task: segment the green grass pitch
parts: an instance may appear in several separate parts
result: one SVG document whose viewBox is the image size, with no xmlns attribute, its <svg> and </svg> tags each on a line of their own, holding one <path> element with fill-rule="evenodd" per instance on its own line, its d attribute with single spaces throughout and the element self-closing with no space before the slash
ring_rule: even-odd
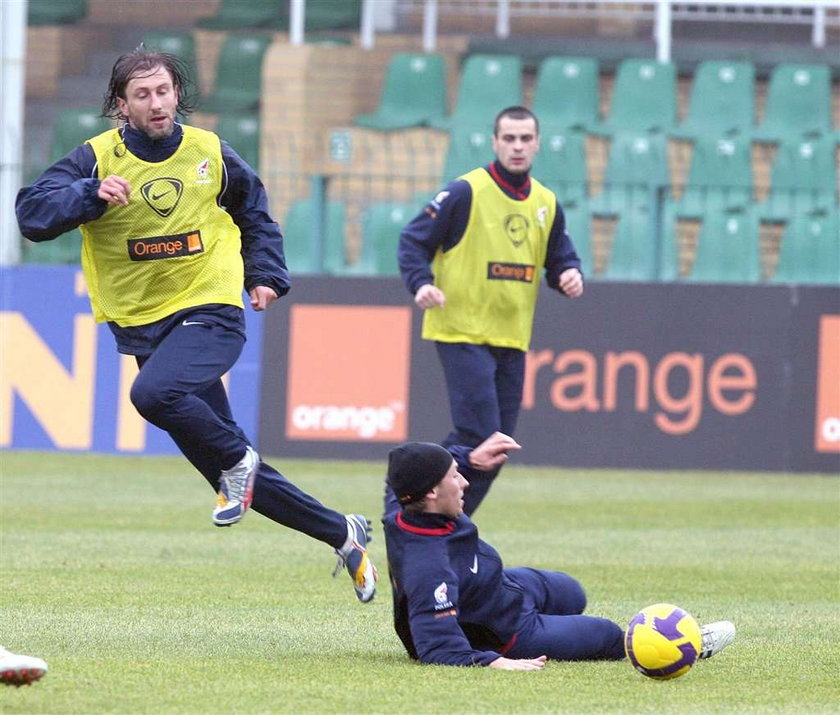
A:
<svg viewBox="0 0 840 715">
<path fill-rule="evenodd" d="M 0 690 L 0 713 L 37 713 L 826 713 L 840 710 L 840 481 L 836 476 L 595 471 L 507 466 L 476 518 L 485 539 L 498 547 L 508 566 L 527 565 L 568 571 L 582 581 L 590 597 L 588 611 L 626 624 L 639 608 L 662 600 L 679 604 L 701 621 L 730 619 L 739 627 L 735 644 L 718 657 L 699 663 L 686 676 L 666 683 L 645 679 L 626 662 L 551 663 L 541 672 L 515 673 L 476 668 L 422 667 L 408 659 L 391 627 L 390 593 L 379 518 L 384 464 L 268 459 L 293 481 L 337 510 L 367 512 L 377 526 L 371 550 L 381 573 L 378 597 L 367 606 L 356 601 L 346 573 L 330 579 L 334 558 L 329 548 L 253 513 L 232 529 L 218 529 L 211 524 L 212 491 L 183 459 L 6 452 L 0 455 L 1 645 L 46 659 L 50 673 L 33 687 Z"/>
</svg>

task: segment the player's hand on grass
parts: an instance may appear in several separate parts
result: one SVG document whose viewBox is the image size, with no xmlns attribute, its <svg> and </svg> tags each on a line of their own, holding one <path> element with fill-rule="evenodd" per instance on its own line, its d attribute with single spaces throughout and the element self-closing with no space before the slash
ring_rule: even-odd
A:
<svg viewBox="0 0 840 715">
<path fill-rule="evenodd" d="M 497 431 L 490 436 L 469 454 L 470 465 L 480 471 L 490 471 L 504 464 L 508 459 L 508 451 L 521 449 L 521 447 L 512 437 Z"/>
<path fill-rule="evenodd" d="M 569 268 L 561 273 L 559 279 L 559 288 L 565 295 L 571 298 L 576 298 L 582 295 L 583 291 L 583 278 L 579 270 L 575 268 Z"/>
<path fill-rule="evenodd" d="M 445 303 L 445 295 L 441 290 L 432 284 L 427 284 L 420 287 L 415 294 L 414 300 L 416 305 L 423 309 L 427 309 L 437 307 L 442 307 Z"/>
<path fill-rule="evenodd" d="M 252 308 L 256 311 L 264 311 L 271 303 L 277 299 L 277 294 L 272 288 L 265 286 L 257 286 L 249 291 L 250 301 Z"/>
<path fill-rule="evenodd" d="M 487 667 L 498 669 L 524 671 L 540 670 L 544 667 L 547 659 L 545 654 L 534 659 L 509 659 L 504 657 L 500 657 L 490 663 Z"/>
</svg>

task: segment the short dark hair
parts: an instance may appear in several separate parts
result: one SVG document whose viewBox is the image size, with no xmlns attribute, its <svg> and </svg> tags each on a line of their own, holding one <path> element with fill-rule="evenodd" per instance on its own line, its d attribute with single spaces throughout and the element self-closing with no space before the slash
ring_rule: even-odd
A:
<svg viewBox="0 0 840 715">
<path fill-rule="evenodd" d="M 184 117 L 195 110 L 193 84 L 190 68 L 186 62 L 173 54 L 148 50 L 141 44 L 137 49 L 122 55 L 117 59 L 112 69 L 109 85 L 103 99 L 102 116 L 117 120 L 124 118 L 118 107 L 117 98 L 125 100 L 125 92 L 128 81 L 153 74 L 158 68 L 163 67 L 169 74 L 178 96 L 177 113 Z"/>
<path fill-rule="evenodd" d="M 506 117 L 519 120 L 524 119 L 533 119 L 535 123 L 536 133 L 539 136 L 539 122 L 535 114 L 526 107 L 517 105 L 508 107 L 500 111 L 497 115 L 494 122 L 494 136 L 498 136 L 500 120 Z"/>
</svg>

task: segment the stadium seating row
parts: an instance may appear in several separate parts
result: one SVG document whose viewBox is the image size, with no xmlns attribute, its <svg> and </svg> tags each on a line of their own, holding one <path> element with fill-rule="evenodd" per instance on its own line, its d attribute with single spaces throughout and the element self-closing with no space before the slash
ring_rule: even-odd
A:
<svg viewBox="0 0 840 715">
<path fill-rule="evenodd" d="M 777 142 L 788 136 L 815 133 L 832 133 L 830 72 L 828 66 L 782 63 L 771 72 L 764 115 L 761 123 L 755 126 L 755 67 L 749 62 L 705 61 L 695 70 L 687 115 L 682 122 L 678 122 L 677 71 L 674 63 L 632 58 L 621 62 L 616 73 L 608 115 L 601 119 L 598 60 L 584 57 L 548 57 L 540 64 L 534 88 L 532 107 L 546 128 L 584 131 L 611 136 L 616 131 L 661 131 L 680 137 L 740 132 L 762 142 Z M 502 107 L 523 103 L 522 60 L 517 55 L 470 55 L 463 65 L 452 115 L 446 115 L 446 77 L 442 56 L 397 52 L 389 63 L 377 111 L 356 117 L 357 125 L 384 131 L 423 125 L 449 130 L 486 128 L 489 120 Z"/>
<path fill-rule="evenodd" d="M 635 281 L 675 280 L 752 283 L 762 280 L 759 233 L 762 216 L 754 207 L 747 205 L 734 210 L 707 213 L 702 218 L 696 253 L 690 269 L 684 276 L 680 271 L 676 237 L 678 215 L 667 211 L 663 223 L 663 239 L 657 244 L 653 213 L 648 206 L 636 205 L 618 217 L 612 238 L 612 247 L 605 270 L 595 273 L 588 206 L 583 202 L 566 210 L 567 229 L 573 237 L 587 275 L 597 279 Z M 345 247 L 346 206 L 340 201 L 328 200 L 322 258 L 319 266 L 312 229 L 314 208 L 311 200 L 301 200 L 294 203 L 286 217 L 284 227 L 287 262 L 295 273 L 326 273 L 336 275 L 397 275 L 396 247 L 400 231 L 422 206 L 419 202 L 373 202 L 362 213 L 362 249 L 359 259 L 351 265 L 347 259 Z M 840 226 L 836 206 L 795 213 L 785 225 L 773 281 L 839 285 L 840 280 Z"/>
<path fill-rule="evenodd" d="M 618 131 L 610 139 L 603 189 L 596 195 L 591 195 L 584 136 L 576 131 L 548 130 L 542 133 L 541 149 L 534 162 L 533 174 L 554 191 L 566 207 L 588 198 L 594 213 L 622 213 L 629 205 L 654 201 L 658 191 L 682 195 L 674 202 L 679 215 L 698 216 L 708 211 L 742 207 L 757 201 L 750 139 L 741 135 L 700 135 L 694 142 L 685 186 L 674 185 L 670 175 L 666 135 L 637 131 Z M 837 185 L 836 138 L 831 135 L 788 137 L 779 146 L 772 164 L 767 198 L 759 203 L 764 217 L 785 219 L 795 211 L 837 205 Z M 491 131 L 461 129 L 452 132 L 444 170 L 444 180 L 450 180 L 475 167 L 492 161 Z"/>
</svg>

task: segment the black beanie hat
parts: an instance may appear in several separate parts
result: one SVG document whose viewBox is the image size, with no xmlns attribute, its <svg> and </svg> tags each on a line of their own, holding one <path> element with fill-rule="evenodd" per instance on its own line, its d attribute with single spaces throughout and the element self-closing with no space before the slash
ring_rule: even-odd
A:
<svg viewBox="0 0 840 715">
<path fill-rule="evenodd" d="M 425 442 L 408 442 L 390 450 L 387 480 L 401 505 L 421 500 L 446 474 L 454 462 L 452 455 L 438 444 Z"/>
</svg>

